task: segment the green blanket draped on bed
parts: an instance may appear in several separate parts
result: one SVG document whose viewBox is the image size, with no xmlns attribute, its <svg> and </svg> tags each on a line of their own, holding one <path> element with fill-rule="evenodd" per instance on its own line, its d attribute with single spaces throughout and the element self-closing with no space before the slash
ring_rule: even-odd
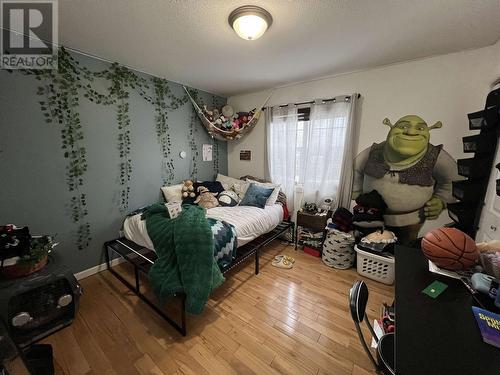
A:
<svg viewBox="0 0 500 375">
<path fill-rule="evenodd" d="M 158 257 L 151 269 L 148 276 L 152 287 L 161 304 L 165 304 L 176 293 L 184 292 L 186 296 L 186 312 L 193 314 L 201 314 L 212 291 L 224 282 L 224 278 L 218 267 L 213 255 L 213 235 L 206 218 L 204 208 L 193 205 L 184 205 L 181 214 L 174 219 L 170 219 L 166 207 L 162 204 L 154 204 L 144 212 L 142 218 L 146 220 L 147 232 L 152 241 Z"/>
</svg>

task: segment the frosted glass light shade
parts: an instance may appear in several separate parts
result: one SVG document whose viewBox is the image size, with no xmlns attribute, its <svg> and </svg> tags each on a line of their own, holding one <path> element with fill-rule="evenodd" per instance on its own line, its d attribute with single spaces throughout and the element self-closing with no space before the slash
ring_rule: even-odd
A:
<svg viewBox="0 0 500 375">
<path fill-rule="evenodd" d="M 237 34 L 237 35 L 246 40 L 254 40 L 260 38 L 270 26 L 272 22 L 272 17 L 267 11 L 262 8 L 254 6 L 244 6 L 234 10 L 230 15 L 228 21 L 231 26 Z"/>
</svg>

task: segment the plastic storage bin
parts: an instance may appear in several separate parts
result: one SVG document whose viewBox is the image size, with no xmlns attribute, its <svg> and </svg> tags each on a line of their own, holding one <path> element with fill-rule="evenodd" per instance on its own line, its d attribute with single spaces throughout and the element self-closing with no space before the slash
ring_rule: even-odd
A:
<svg viewBox="0 0 500 375">
<path fill-rule="evenodd" d="M 391 286 L 394 282 L 395 273 L 394 257 L 387 257 L 374 254 L 364 251 L 355 246 L 355 250 L 357 254 L 357 272 L 361 275 L 374 280 Z"/>
</svg>

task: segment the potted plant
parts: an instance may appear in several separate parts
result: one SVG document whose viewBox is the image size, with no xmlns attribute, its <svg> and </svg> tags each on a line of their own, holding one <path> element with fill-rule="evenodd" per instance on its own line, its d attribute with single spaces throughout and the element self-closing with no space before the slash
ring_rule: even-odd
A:
<svg viewBox="0 0 500 375">
<path fill-rule="evenodd" d="M 45 236 L 29 236 L 29 241 L 27 245 L 16 249 L 17 246 L 13 245 L 11 240 L 11 249 L 8 256 L 2 258 L 0 270 L 1 275 L 9 279 L 26 276 L 35 272 L 43 268 L 47 264 L 48 256 L 56 244 L 51 236 L 43 235 Z M 17 245 L 17 238 L 15 243 Z"/>
</svg>

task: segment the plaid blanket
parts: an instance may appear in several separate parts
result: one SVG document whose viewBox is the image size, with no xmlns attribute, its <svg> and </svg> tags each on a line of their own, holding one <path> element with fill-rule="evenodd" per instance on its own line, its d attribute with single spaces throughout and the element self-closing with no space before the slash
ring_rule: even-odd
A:
<svg viewBox="0 0 500 375">
<path fill-rule="evenodd" d="M 231 264 L 236 255 L 237 247 L 237 242 L 236 231 L 233 225 L 230 224 L 223 221 L 211 218 L 207 218 L 208 223 L 212 231 L 214 244 L 213 248 L 214 252 L 214 257 L 220 269 L 224 269 Z"/>
</svg>

